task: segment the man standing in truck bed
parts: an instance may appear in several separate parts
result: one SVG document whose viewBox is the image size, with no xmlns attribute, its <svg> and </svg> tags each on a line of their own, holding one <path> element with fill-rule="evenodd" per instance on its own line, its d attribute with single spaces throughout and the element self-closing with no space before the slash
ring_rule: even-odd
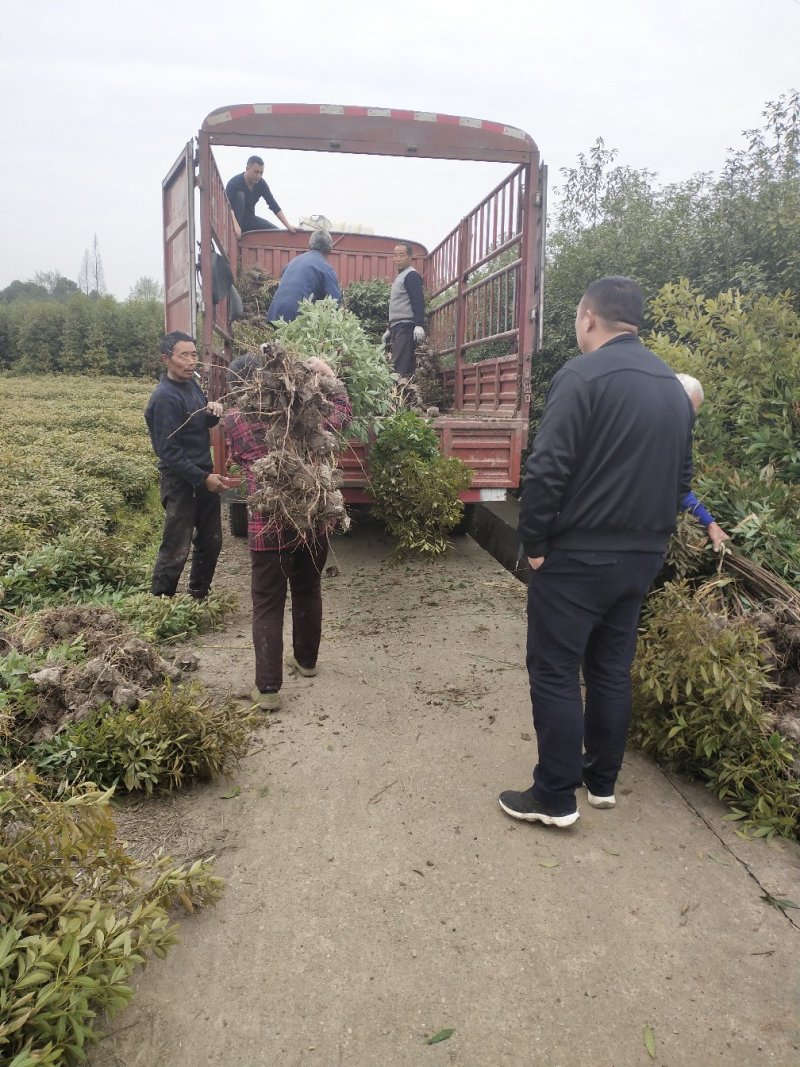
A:
<svg viewBox="0 0 800 1067">
<path fill-rule="evenodd" d="M 259 199 L 263 198 L 272 212 L 276 215 L 289 232 L 298 232 L 298 228 L 290 224 L 271 192 L 269 187 L 263 178 L 264 168 L 263 158 L 253 155 L 247 161 L 246 170 L 229 181 L 226 187 L 226 194 L 235 218 L 239 236 L 244 232 L 256 230 L 275 230 L 279 227 L 255 214 L 255 207 Z"/>
<path fill-rule="evenodd" d="M 400 243 L 395 246 L 393 254 L 394 264 L 398 273 L 390 288 L 389 307 L 389 328 L 383 336 L 384 345 L 391 345 L 393 371 L 409 379 L 416 371 L 416 345 L 425 340 L 425 310 L 422 277 L 412 266 L 412 248 L 406 243 Z"/>
</svg>

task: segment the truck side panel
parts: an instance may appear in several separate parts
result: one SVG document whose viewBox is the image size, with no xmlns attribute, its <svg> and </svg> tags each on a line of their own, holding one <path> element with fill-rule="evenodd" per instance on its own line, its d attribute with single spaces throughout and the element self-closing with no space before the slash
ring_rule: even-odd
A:
<svg viewBox="0 0 800 1067">
<path fill-rule="evenodd" d="M 195 241 L 194 220 L 194 173 L 193 142 L 189 140 L 162 183 L 162 211 L 164 256 L 165 332 L 179 330 L 195 337 L 196 325 L 196 280 L 194 250 Z"/>
<path fill-rule="evenodd" d="M 351 282 L 379 279 L 389 282 L 396 276 L 392 254 L 398 239 L 376 235 L 332 232 L 333 248 L 329 261 L 336 273 L 343 291 Z M 243 234 L 240 243 L 241 264 L 243 271 L 258 267 L 272 278 L 279 278 L 284 268 L 292 258 L 308 250 L 309 232 L 293 234 L 281 230 L 277 231 L 254 231 Z M 412 242 L 413 266 L 422 272 L 427 251 L 423 245 Z"/>
</svg>

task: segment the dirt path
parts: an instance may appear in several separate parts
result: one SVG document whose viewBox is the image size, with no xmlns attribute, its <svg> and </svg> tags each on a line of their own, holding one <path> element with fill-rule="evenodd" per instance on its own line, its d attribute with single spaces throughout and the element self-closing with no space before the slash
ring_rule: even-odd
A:
<svg viewBox="0 0 800 1067">
<path fill-rule="evenodd" d="M 367 525 L 334 544 L 340 575 L 324 579 L 326 618 L 319 677 L 286 681 L 286 707 L 259 736 L 255 749 L 234 778 L 148 807 L 141 804 L 125 826 L 185 857 L 215 852 L 228 889 L 217 909 L 181 921 L 183 943 L 141 975 L 132 1008 L 112 1019 L 111 1032 L 91 1058 L 92 1067 L 413 1067 L 434 1062 L 474 1067 L 579 1067 L 796 1065 L 800 1059 L 797 1027 L 799 926 L 761 898 L 763 890 L 799 901 L 800 850 L 785 842 L 742 842 L 704 790 L 670 780 L 638 752 L 628 754 L 614 812 L 593 811 L 579 796 L 582 818 L 570 832 L 513 823 L 496 804 L 500 789 L 526 787 L 534 755 L 524 665 L 524 587 L 466 537 L 442 564 L 388 567 L 389 543 Z M 242 591 L 242 611 L 227 631 L 199 639 L 203 681 L 219 690 L 250 688 L 252 672 L 247 605 L 248 558 L 242 543 L 228 541 L 222 574 Z M 425 1039 L 444 1028 L 455 1028 L 451 1039 L 428 1047 Z M 655 1035 L 655 1059 L 644 1046 L 646 1023 Z M 234 783 L 242 792 L 223 800 Z"/>
</svg>

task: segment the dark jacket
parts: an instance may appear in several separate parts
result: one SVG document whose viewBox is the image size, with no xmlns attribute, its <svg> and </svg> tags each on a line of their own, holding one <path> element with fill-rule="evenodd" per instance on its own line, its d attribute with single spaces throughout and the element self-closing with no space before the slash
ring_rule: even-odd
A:
<svg viewBox="0 0 800 1067">
<path fill-rule="evenodd" d="M 244 172 L 230 179 L 226 186 L 226 194 L 239 225 L 242 226 L 245 220 L 255 214 L 255 206 L 262 197 L 271 211 L 277 214 L 281 210 L 265 180 L 260 178 L 251 190 L 245 181 Z M 239 194 L 243 194 L 243 198 Z"/>
<path fill-rule="evenodd" d="M 678 508 L 691 486 L 691 450 L 694 413 L 686 393 L 669 367 L 629 333 L 608 341 L 596 351 L 570 359 L 553 379 L 539 430 L 526 467 L 521 504 L 519 533 L 528 557 L 545 556 L 550 548 L 619 551 L 664 551 L 675 525 Z"/>
<path fill-rule="evenodd" d="M 181 383 L 172 380 L 164 373 L 150 399 L 144 412 L 153 448 L 159 460 L 158 467 L 161 472 L 176 475 L 194 486 L 201 485 L 213 468 L 208 429 L 220 422 L 218 417 L 205 413 L 207 400 L 196 381 Z"/>
<path fill-rule="evenodd" d="M 267 314 L 267 321 L 274 322 L 282 318 L 288 322 L 297 318 L 299 301 L 311 297 L 318 300 L 330 295 L 340 304 L 342 298 L 336 274 L 323 254 L 315 250 L 311 250 L 296 257 L 289 262 L 283 271 L 280 282 Z"/>
</svg>

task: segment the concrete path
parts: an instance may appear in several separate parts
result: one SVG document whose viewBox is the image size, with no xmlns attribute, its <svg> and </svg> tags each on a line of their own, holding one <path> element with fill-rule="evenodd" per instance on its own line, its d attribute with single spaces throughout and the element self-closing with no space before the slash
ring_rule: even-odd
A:
<svg viewBox="0 0 800 1067">
<path fill-rule="evenodd" d="M 566 832 L 514 822 L 501 812 L 496 797 L 503 788 L 527 788 L 535 750 L 523 660 L 525 588 L 467 537 L 440 564 L 389 567 L 387 539 L 368 526 L 335 543 L 339 577 L 325 577 L 326 623 L 319 677 L 286 681 L 286 703 L 235 777 L 241 795 L 222 800 L 231 782 L 202 787 L 169 802 L 169 815 L 187 854 L 216 850 L 228 888 L 218 908 L 181 922 L 182 944 L 143 973 L 131 1008 L 111 1021 L 111 1034 L 92 1057 L 93 1067 L 410 1067 L 447 1063 L 465 1067 L 692 1067 L 800 1064 L 798 955 L 800 910 L 783 912 L 762 899 L 764 891 L 800 902 L 800 849 L 786 841 L 744 842 L 721 817 L 726 812 L 701 787 L 668 779 L 646 756 L 630 751 L 619 786 L 617 810 L 595 811 L 579 796 L 582 819 Z M 242 589 L 242 612 L 228 631 L 201 639 L 205 681 L 222 689 L 250 684 L 246 553 L 241 543 L 227 544 L 223 576 Z M 426 1039 L 452 1027 L 451 1038 L 429 1046 Z"/>
</svg>

